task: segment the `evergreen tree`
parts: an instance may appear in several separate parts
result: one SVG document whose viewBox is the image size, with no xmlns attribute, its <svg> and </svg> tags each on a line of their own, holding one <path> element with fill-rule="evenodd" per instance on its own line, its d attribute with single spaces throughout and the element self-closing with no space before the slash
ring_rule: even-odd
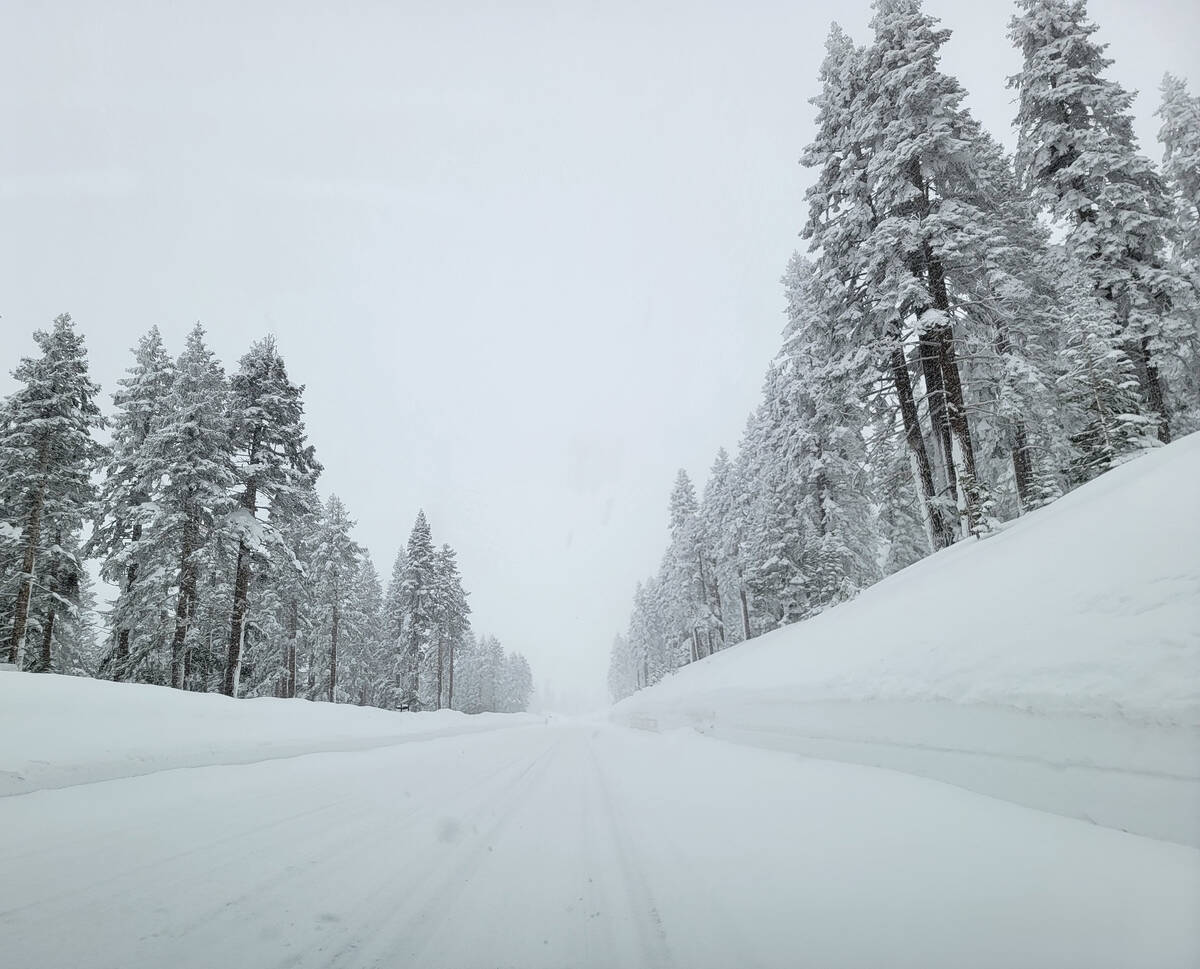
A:
<svg viewBox="0 0 1200 969">
<path fill-rule="evenodd" d="M 430 527 L 422 509 L 418 514 L 406 548 L 406 558 L 400 590 L 400 624 L 397 659 L 397 679 L 400 688 L 399 709 L 418 710 L 421 706 L 421 673 L 429 655 L 434 635 L 436 584 L 436 562 Z"/>
<path fill-rule="evenodd" d="M 7 626 L 8 662 L 22 664 L 24 659 L 31 608 L 39 578 L 39 564 L 44 563 L 50 542 L 58 550 L 63 537 L 76 535 L 94 491 L 89 477 L 102 453 L 91 432 L 103 424 L 95 399 L 100 389 L 89 377 L 86 346 L 68 314 L 55 319 L 51 329 L 35 331 L 34 338 L 41 356 L 23 358 L 12 374 L 21 385 L 5 402 L 3 419 L 0 423 L 0 511 L 7 541 L 0 548 L 16 553 L 1 571 L 15 578 L 14 606 Z M 61 566 L 61 553 L 54 553 L 55 567 Z M 44 652 L 38 661 L 46 666 Z"/>
<path fill-rule="evenodd" d="M 1022 71 L 1008 80 L 1019 96 L 1017 165 L 1019 172 L 1045 210 L 1066 226 L 1067 250 L 1113 317 L 1119 350 L 1128 355 L 1136 373 L 1146 411 L 1156 420 L 1160 440 L 1171 440 L 1167 393 L 1162 375 L 1163 362 L 1195 339 L 1194 326 L 1171 311 L 1187 291 L 1185 282 L 1165 261 L 1164 245 L 1170 231 L 1172 211 L 1166 186 L 1149 161 L 1138 152 L 1132 128 L 1132 94 L 1104 75 L 1112 61 L 1104 56 L 1105 46 L 1092 39 L 1096 28 L 1088 19 L 1084 0 L 1018 0 L 1019 13 L 1010 24 L 1010 36 L 1023 57 Z"/>
<path fill-rule="evenodd" d="M 292 384 L 272 336 L 251 346 L 231 382 L 230 436 L 237 462 L 237 485 L 240 491 L 239 506 L 230 517 L 230 529 L 237 542 L 230 630 L 222 691 L 229 697 L 236 694 L 254 559 L 266 566 L 281 555 L 279 522 L 305 512 L 312 485 L 321 469 L 308 442 L 303 420 L 302 387 Z M 259 517 L 260 510 L 266 511 L 266 521 Z"/>
<path fill-rule="evenodd" d="M 436 676 L 436 696 L 435 709 L 452 708 L 453 700 L 456 653 L 469 629 L 470 608 L 467 601 L 467 594 L 462 585 L 454 550 L 444 543 L 434 556 L 434 634 L 436 641 Z"/>
<path fill-rule="evenodd" d="M 344 618 L 359 567 L 360 548 L 349 535 L 355 524 L 350 518 L 341 500 L 334 494 L 325 503 L 312 556 L 314 597 L 318 618 L 316 625 L 328 647 L 327 658 L 327 700 L 332 703 L 338 700 L 338 653 Z"/>
<path fill-rule="evenodd" d="M 178 358 L 161 425 L 150 433 L 144 447 L 160 474 L 149 544 L 173 551 L 177 571 L 172 581 L 175 603 L 171 655 L 170 685 L 184 688 L 192 649 L 205 651 L 206 667 L 212 664 L 212 642 L 197 626 L 201 590 L 212 590 L 211 575 L 206 574 L 218 554 L 218 528 L 232 507 L 229 491 L 236 479 L 229 435 L 228 387 L 224 372 L 204 342 L 204 329 L 198 323 L 189 334 L 184 351 Z"/>
<path fill-rule="evenodd" d="M 125 373 L 112 397 L 116 412 L 111 421 L 112 441 L 96 505 L 92 535 L 85 551 L 87 555 L 101 557 L 100 576 L 120 590 L 109 619 L 114 636 L 113 648 L 102 665 L 102 672 L 119 681 L 136 675 L 148 656 L 163 643 L 165 617 L 160 607 L 167 566 L 160 547 L 144 539 L 144 533 L 156 510 L 152 502 L 165 472 L 146 444 L 162 423 L 174 375 L 173 365 L 157 327 L 153 327 L 138 341 L 133 364 Z"/>
</svg>

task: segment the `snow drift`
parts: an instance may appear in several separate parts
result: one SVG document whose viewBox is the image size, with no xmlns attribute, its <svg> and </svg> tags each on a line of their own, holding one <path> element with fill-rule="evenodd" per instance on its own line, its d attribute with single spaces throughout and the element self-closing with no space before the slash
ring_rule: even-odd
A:
<svg viewBox="0 0 1200 969">
<path fill-rule="evenodd" d="M 399 713 L 374 708 L 269 698 L 233 699 L 220 695 L 185 692 L 155 686 L 116 683 L 61 675 L 3 672 L 0 678 L 0 796 L 146 774 L 177 768 L 251 763 L 312 753 L 363 750 L 406 742 L 530 723 L 541 718 L 504 714 L 467 715 L 455 712 Z"/>
<path fill-rule="evenodd" d="M 616 722 L 655 729 L 690 726 L 724 739 L 895 769 L 934 778 L 1046 810 L 1181 843 L 1200 845 L 1200 434 L 1194 434 L 1121 467 L 982 541 L 965 541 L 882 581 L 848 604 L 692 665 L 613 708 Z"/>
</svg>

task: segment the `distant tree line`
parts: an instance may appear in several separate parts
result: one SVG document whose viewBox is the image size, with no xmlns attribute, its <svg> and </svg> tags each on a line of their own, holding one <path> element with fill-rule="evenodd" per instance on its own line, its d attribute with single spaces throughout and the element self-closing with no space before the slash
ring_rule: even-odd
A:
<svg viewBox="0 0 1200 969">
<path fill-rule="evenodd" d="M 315 488 L 322 469 L 305 432 L 302 386 L 292 383 L 273 337 L 254 343 L 230 377 L 214 357 L 198 324 L 174 360 L 154 327 L 140 340 L 106 419 L 99 405 L 100 389 L 89 377 L 85 342 L 67 314 L 34 335 L 38 351 L 15 368 L 19 388 L 0 403 L 0 637 L 4 659 L 24 670 L 61 672 L 238 696 L 302 697 L 409 710 L 517 711 L 525 708 L 532 692 L 531 670 L 521 655 L 505 653 L 495 636 L 476 639 L 453 548 L 435 545 L 424 512 L 419 513 L 406 548 L 400 551 L 385 589 L 367 552 L 351 537 L 355 523 L 336 494 L 322 501 Z M 97 559 L 101 576 L 118 590 L 110 609 L 99 608 L 84 562 Z M 111 440 L 102 445 L 96 433 L 106 426 Z"/>
<path fill-rule="evenodd" d="M 682 470 L 669 499 L 670 542 L 658 572 L 637 588 L 628 630 L 613 643 L 608 686 L 618 699 L 693 660 L 846 601 L 881 577 L 961 540 L 986 535 L 1001 521 L 1035 510 L 1112 467 L 1200 425 L 1197 326 L 1200 283 L 1200 100 L 1169 73 L 1162 83 L 1160 167 L 1140 153 L 1132 131 L 1131 94 L 1105 75 L 1110 65 L 1081 0 L 1019 0 L 1008 34 L 1023 57 L 1022 71 L 1007 81 L 1017 98 L 1016 153 L 1010 158 L 967 110 L 960 82 L 939 69 L 939 52 L 950 36 L 915 0 L 875 0 L 870 43 L 858 45 L 835 24 L 828 37 L 815 105 L 815 135 L 801 159 L 814 178 L 802 231 L 809 253 L 793 257 L 782 280 L 787 306 L 783 343 L 734 457 L 720 450 L 700 498 Z"/>
</svg>

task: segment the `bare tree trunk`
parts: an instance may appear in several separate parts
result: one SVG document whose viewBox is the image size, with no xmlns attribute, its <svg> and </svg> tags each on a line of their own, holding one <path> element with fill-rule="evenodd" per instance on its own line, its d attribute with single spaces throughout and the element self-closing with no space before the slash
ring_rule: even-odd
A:
<svg viewBox="0 0 1200 969">
<path fill-rule="evenodd" d="M 1138 373 L 1145 390 L 1145 396 L 1150 407 L 1158 416 L 1158 425 L 1157 436 L 1162 443 L 1170 443 L 1171 437 L 1169 415 L 1158 367 L 1152 358 L 1148 337 L 1143 337 L 1135 348 L 1135 362 Z"/>
<path fill-rule="evenodd" d="M 122 626 L 118 633 L 113 665 L 113 680 L 120 683 L 128 673 L 127 667 L 129 662 L 131 630 L 126 626 Z M 129 595 L 138 577 L 138 562 L 131 562 L 127 567 L 124 594 Z M 142 526 L 140 522 L 135 522 L 131 534 L 132 543 L 136 544 L 140 541 L 142 533 Z"/>
<path fill-rule="evenodd" d="M 437 651 L 437 674 L 436 679 L 437 697 L 435 709 L 441 710 L 442 706 L 443 686 L 444 646 L 444 637 L 439 635 Z"/>
<path fill-rule="evenodd" d="M 56 619 L 57 607 L 57 598 L 60 584 L 57 562 L 51 566 L 48 575 L 48 590 L 47 603 L 43 622 L 41 652 L 38 668 L 40 672 L 50 672 L 52 665 L 52 655 L 53 633 Z M 61 545 L 61 532 L 57 532 L 55 538 L 55 545 Z"/>
<path fill-rule="evenodd" d="M 289 604 L 287 638 L 287 667 L 285 697 L 296 698 L 296 645 L 298 630 L 298 606 L 295 596 L 291 596 Z"/>
<path fill-rule="evenodd" d="M 455 641 L 451 639 L 448 652 L 448 685 L 447 708 L 453 709 L 454 674 L 455 666 Z"/>
<path fill-rule="evenodd" d="M 739 594 L 744 636 L 744 640 L 747 641 L 752 637 L 748 606 L 748 602 L 745 587 L 739 587 Z"/>
<path fill-rule="evenodd" d="M 185 684 L 187 661 L 186 640 L 194 610 L 197 577 L 193 556 L 198 539 L 196 523 L 190 518 L 184 528 L 180 565 L 180 586 L 176 604 L 176 622 L 172 645 L 172 688 L 183 689 Z"/>
<path fill-rule="evenodd" d="M 902 347 L 897 343 L 892 352 L 892 375 L 907 443 L 917 468 L 917 475 L 930 532 L 930 538 L 935 551 L 949 546 L 955 539 L 954 529 L 947 523 L 940 509 L 934 503 L 936 495 L 928 453 L 920 426 L 910 376 Z"/>
<path fill-rule="evenodd" d="M 328 700 L 332 703 L 336 702 L 335 695 L 337 680 L 337 654 L 340 612 L 339 605 L 335 602 L 333 608 L 331 630 L 330 669 Z"/>
<path fill-rule="evenodd" d="M 246 616 L 248 609 L 248 593 L 251 577 L 251 552 L 243 537 L 239 539 L 239 543 L 235 574 L 234 593 L 231 617 L 231 628 L 222 691 L 227 696 L 235 696 L 237 687 Z M 247 482 L 241 500 L 241 507 L 254 520 L 257 500 L 256 478 L 252 477 Z"/>
<path fill-rule="evenodd" d="M 40 539 L 42 513 L 44 507 L 46 487 L 46 472 L 49 462 L 49 446 L 43 442 L 39 455 L 38 470 L 38 484 L 34 494 L 25 531 L 25 548 L 22 563 L 22 575 L 16 601 L 9 651 L 9 663 L 20 664 L 23 657 L 29 611 L 35 574 L 37 546 Z"/>
</svg>

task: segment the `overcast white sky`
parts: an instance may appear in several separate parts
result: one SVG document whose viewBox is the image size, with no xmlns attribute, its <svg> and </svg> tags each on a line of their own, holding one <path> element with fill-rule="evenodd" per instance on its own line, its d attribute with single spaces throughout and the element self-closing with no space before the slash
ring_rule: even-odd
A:
<svg viewBox="0 0 1200 969">
<path fill-rule="evenodd" d="M 4 2 L 0 63 L 0 391 L 34 328 L 69 310 L 89 339 L 95 375 L 110 393 L 139 334 L 157 322 L 176 353 L 189 326 L 200 319 L 229 370 L 253 338 L 275 332 L 294 380 L 305 383 L 309 432 L 326 467 L 321 489 L 344 497 L 383 576 L 423 505 L 438 539 L 457 547 L 477 625 L 529 656 L 538 683 L 599 703 L 611 637 L 625 625 L 635 580 L 655 569 L 666 539 L 666 497 L 680 465 L 700 483 L 719 445 L 734 446 L 781 333 L 780 275 L 798 239 L 807 176 L 796 161 L 811 132 L 811 98 L 830 20 L 866 39 L 866 2 L 344 2 Z M 1158 81 L 1165 69 L 1199 80 L 1200 5 L 1191 0 L 1092 1 L 1120 81 L 1138 89 L 1138 133 L 1153 158 Z M 1013 107 L 1003 79 L 1018 66 L 1004 33 L 1012 4 L 928 2 L 954 32 L 943 65 L 966 85 L 972 110 L 1008 144 Z"/>
</svg>

